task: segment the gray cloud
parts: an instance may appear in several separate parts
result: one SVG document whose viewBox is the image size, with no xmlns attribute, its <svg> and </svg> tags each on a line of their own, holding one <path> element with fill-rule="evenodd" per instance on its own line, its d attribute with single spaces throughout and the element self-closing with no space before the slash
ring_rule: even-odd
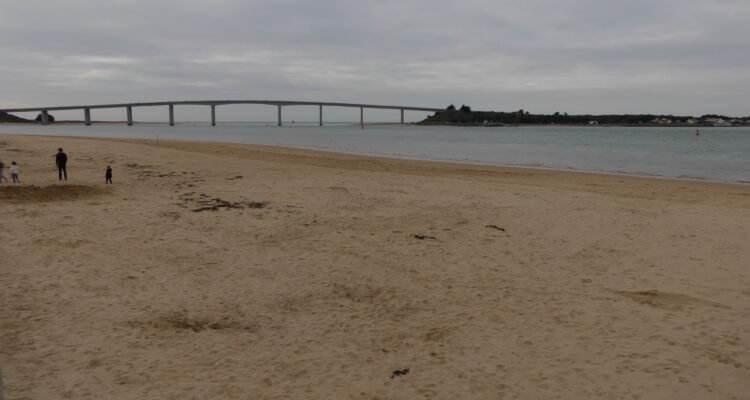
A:
<svg viewBox="0 0 750 400">
<path fill-rule="evenodd" d="M 0 65 L 0 107 L 31 105 L 211 98 L 251 98 L 396 103 L 430 106 L 465 103 L 479 109 L 585 112 L 598 113 L 641 112 L 701 114 L 707 111 L 750 116 L 750 42 L 750 2 L 735 0 L 642 0 L 622 1 L 600 0 L 411 1 L 275 0 L 153 1 L 104 2 L 89 0 L 47 1 L 3 1 L 0 17 L 0 51 L 3 55 Z M 241 111 L 232 108 L 227 118 L 259 117 L 268 110 Z M 162 110 L 143 113 L 161 117 Z"/>
</svg>

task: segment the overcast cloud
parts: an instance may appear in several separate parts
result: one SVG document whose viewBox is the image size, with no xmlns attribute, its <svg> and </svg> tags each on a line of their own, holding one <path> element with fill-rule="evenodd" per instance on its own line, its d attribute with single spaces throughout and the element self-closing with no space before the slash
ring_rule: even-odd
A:
<svg viewBox="0 0 750 400">
<path fill-rule="evenodd" d="M 342 0 L 216 0 L 208 1 L 0 0 L 0 107 L 196 99 L 265 99 L 338 101 L 444 107 L 451 103 L 471 105 L 475 109 L 514 110 L 521 108 L 535 112 L 604 113 L 664 113 L 685 114 L 722 113 L 745 117 L 750 111 L 750 0 L 469 0 L 465 1 L 413 0 L 346 1 Z M 242 112 L 234 106 L 231 113 Z"/>
</svg>

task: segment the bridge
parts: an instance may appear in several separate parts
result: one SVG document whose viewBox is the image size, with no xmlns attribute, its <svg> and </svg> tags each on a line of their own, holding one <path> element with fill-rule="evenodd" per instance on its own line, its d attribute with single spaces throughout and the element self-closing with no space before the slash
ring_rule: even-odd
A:
<svg viewBox="0 0 750 400">
<path fill-rule="evenodd" d="M 441 108 L 419 107 L 392 105 L 382 105 L 334 102 L 291 101 L 269 100 L 199 100 L 197 101 L 181 101 L 149 102 L 105 104 L 65 106 L 16 108 L 0 109 L 0 112 L 12 113 L 23 112 L 39 112 L 41 116 L 41 123 L 45 125 L 49 124 L 49 111 L 82 110 L 84 115 L 84 124 L 89 127 L 92 123 L 91 111 L 97 109 L 104 109 L 121 108 L 125 110 L 128 125 L 133 126 L 133 108 L 140 107 L 155 107 L 164 106 L 168 107 L 169 126 L 174 126 L 174 107 L 180 105 L 189 105 L 210 106 L 211 127 L 216 125 L 216 107 L 221 105 L 252 104 L 268 105 L 277 107 L 277 125 L 282 126 L 282 107 L 289 106 L 316 106 L 319 110 L 319 125 L 323 127 L 323 107 L 335 107 L 360 108 L 360 126 L 364 127 L 364 109 L 377 109 L 400 110 L 400 123 L 404 124 L 404 111 L 422 111 L 435 112 L 445 110 Z"/>
</svg>

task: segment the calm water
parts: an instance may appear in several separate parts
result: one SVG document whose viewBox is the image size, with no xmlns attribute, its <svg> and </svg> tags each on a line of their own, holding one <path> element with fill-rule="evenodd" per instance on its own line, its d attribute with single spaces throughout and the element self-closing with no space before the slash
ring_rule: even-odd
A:
<svg viewBox="0 0 750 400">
<path fill-rule="evenodd" d="M 224 123 L 212 128 L 206 124 L 179 124 L 173 127 L 163 124 L 142 124 L 133 126 L 101 124 L 88 127 L 80 125 L 0 125 L 0 133 L 114 137 L 124 138 L 173 139 L 278 145 L 405 158 L 525 166 L 725 181 L 750 181 L 750 128 L 701 128 L 701 136 L 695 136 L 695 129 L 683 128 L 559 127 L 473 127 L 369 126 L 364 129 L 347 124 L 319 127 L 315 125 L 293 125 L 280 127 L 246 123 Z"/>
</svg>

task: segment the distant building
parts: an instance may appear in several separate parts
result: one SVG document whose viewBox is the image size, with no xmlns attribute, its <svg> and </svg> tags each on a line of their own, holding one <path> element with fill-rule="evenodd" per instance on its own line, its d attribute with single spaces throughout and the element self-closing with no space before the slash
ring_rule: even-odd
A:
<svg viewBox="0 0 750 400">
<path fill-rule="evenodd" d="M 599 125 L 598 121 L 594 120 L 590 120 L 588 123 L 588 124 L 593 126 L 594 125 Z"/>
<path fill-rule="evenodd" d="M 654 118 L 651 122 L 655 124 L 671 124 L 672 122 L 672 120 L 668 118 L 662 117 L 661 118 L 657 117 L 658 118 Z"/>
<path fill-rule="evenodd" d="M 729 127 L 733 126 L 732 122 L 726 120 L 722 118 L 706 118 L 705 121 L 710 124 L 717 127 Z"/>
</svg>

